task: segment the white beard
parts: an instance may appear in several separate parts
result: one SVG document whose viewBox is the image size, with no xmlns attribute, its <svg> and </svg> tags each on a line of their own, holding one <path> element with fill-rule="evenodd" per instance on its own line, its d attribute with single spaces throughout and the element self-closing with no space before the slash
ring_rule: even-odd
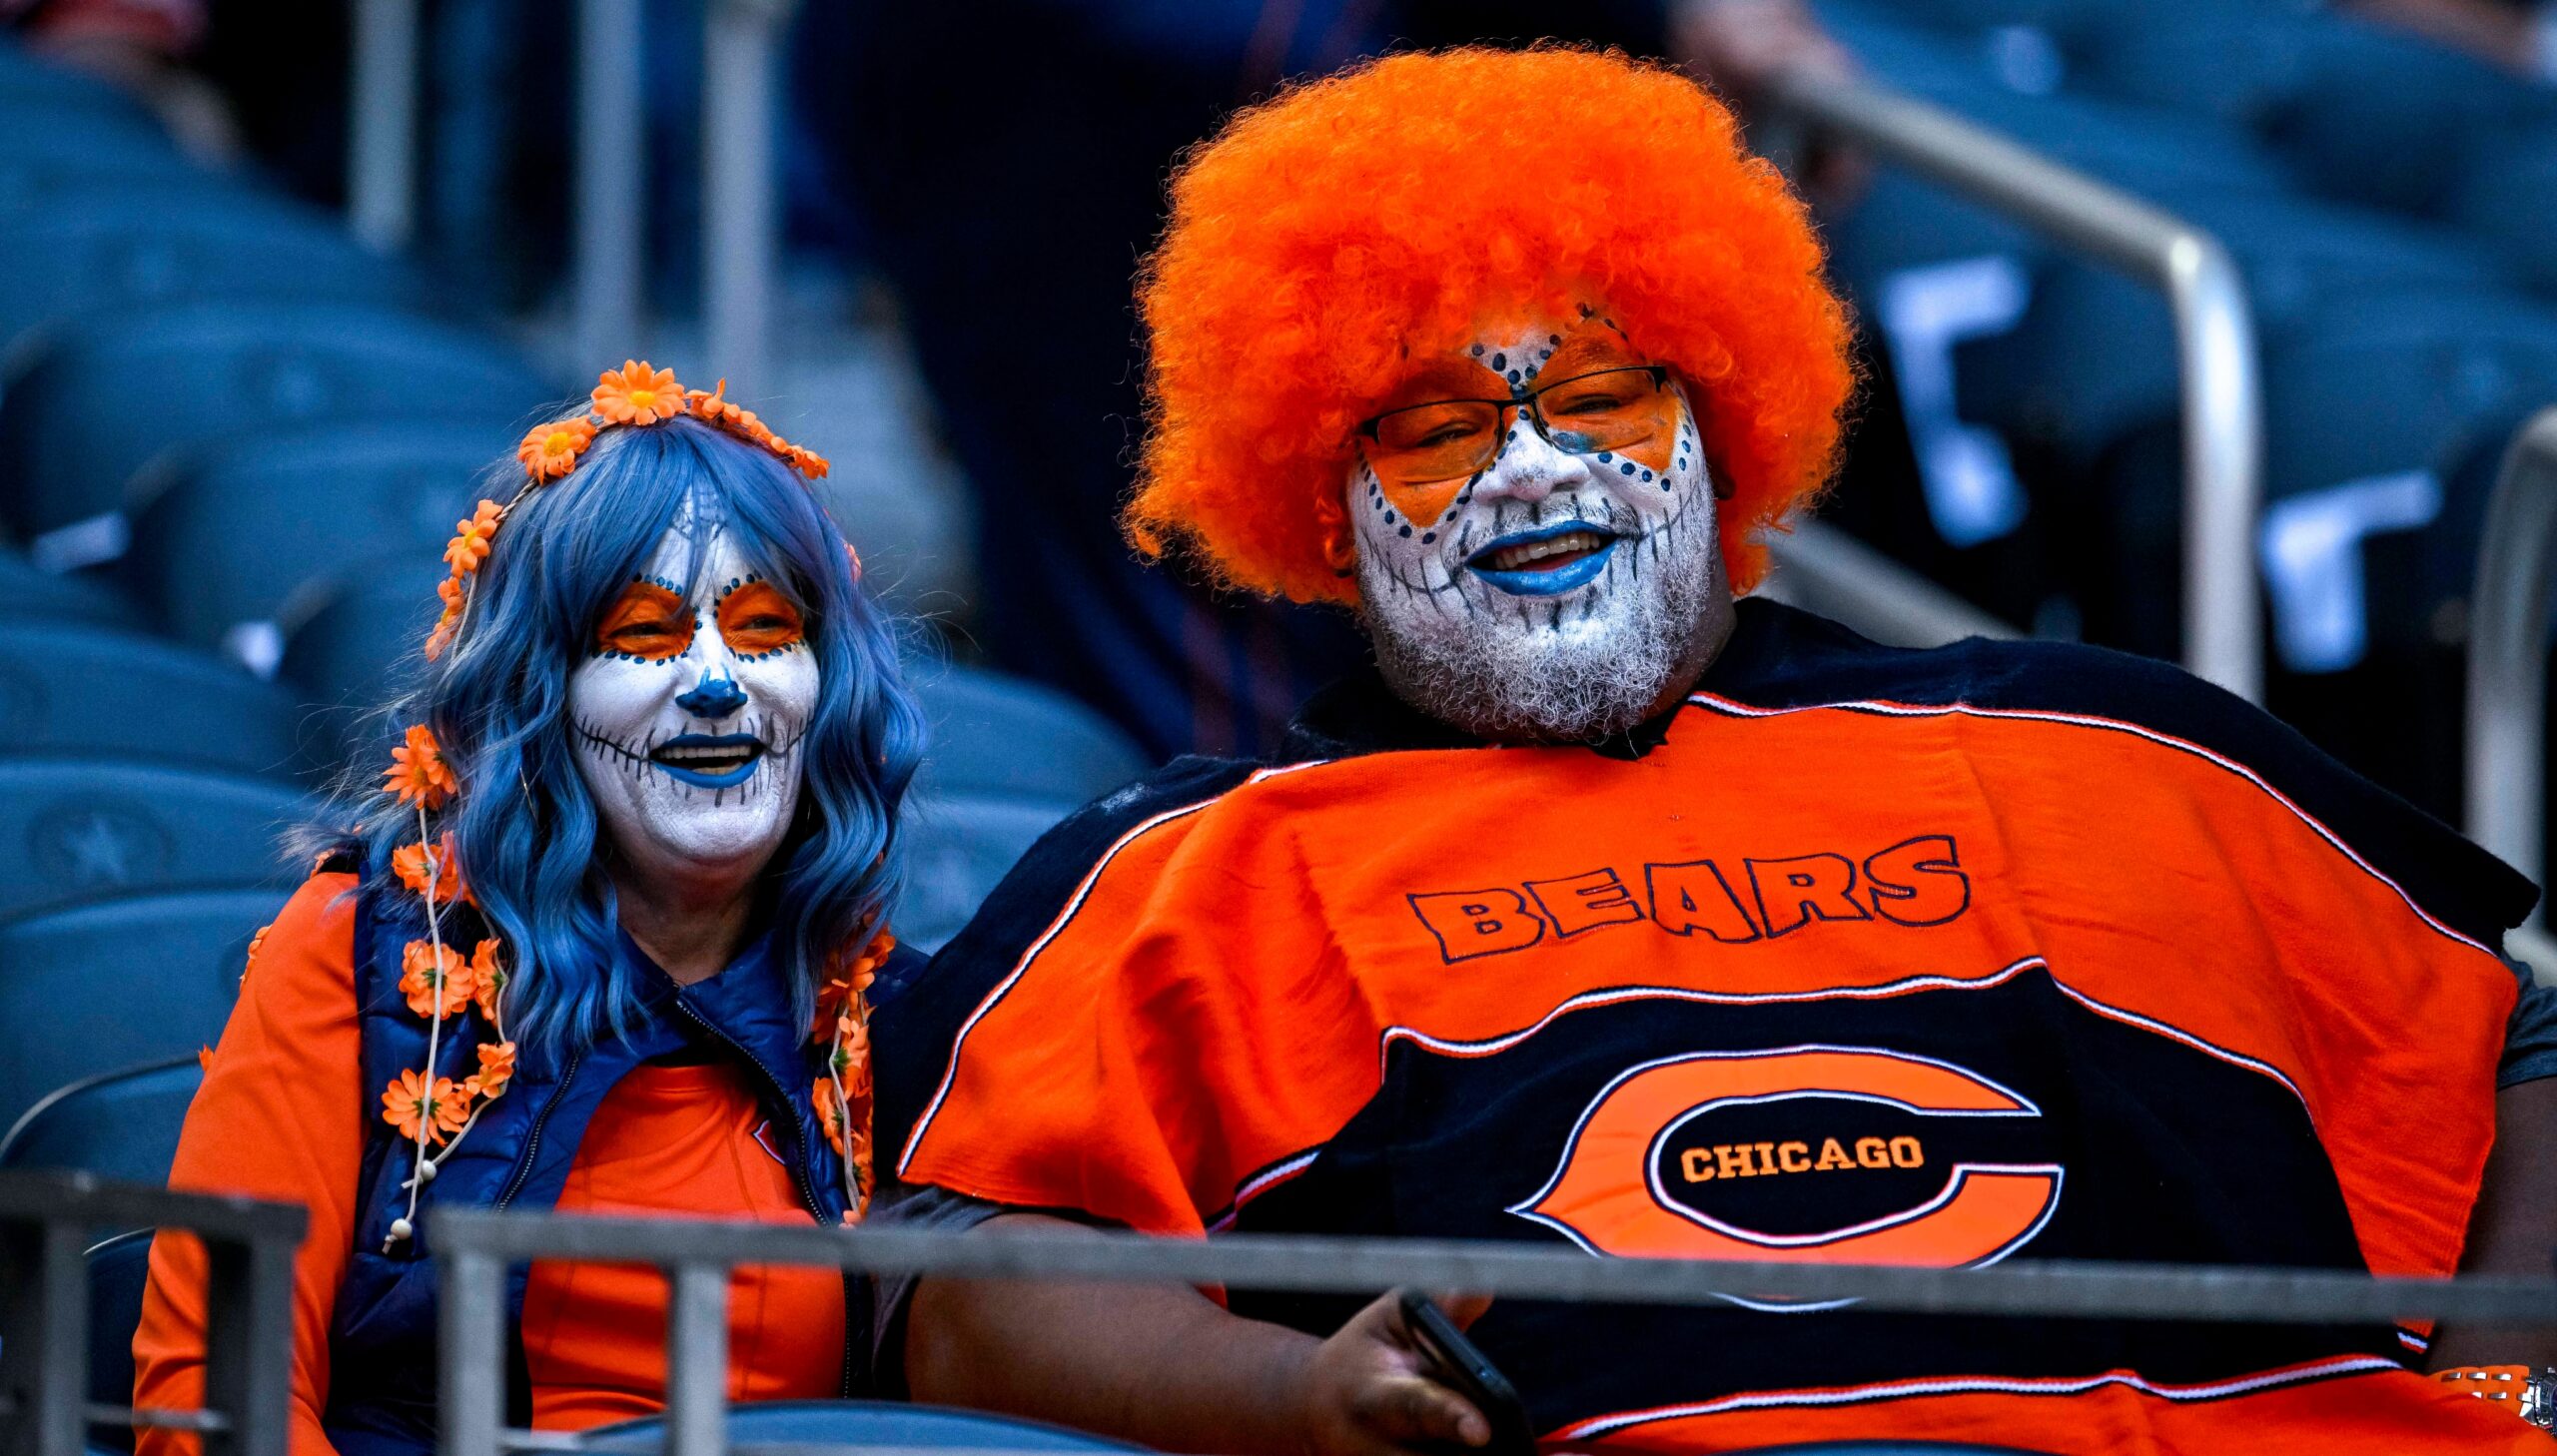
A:
<svg viewBox="0 0 2557 1456">
<path fill-rule="evenodd" d="M 1426 713 L 1479 736 L 1591 743 L 1639 724 L 1689 664 L 1699 622 L 1722 582 L 1710 491 L 1698 491 L 1671 520 L 1643 522 L 1654 528 L 1642 539 L 1622 542 L 1602 575 L 1560 600 L 1512 597 L 1459 575 L 1423 607 L 1378 551 L 1360 551 L 1358 572 L 1365 620 L 1380 670 L 1397 694 Z M 1484 532 L 1486 538 L 1526 524 L 1526 508 L 1510 501 Z M 1623 519 L 1623 507 L 1593 500 L 1581 513 L 1598 520 Z"/>
</svg>

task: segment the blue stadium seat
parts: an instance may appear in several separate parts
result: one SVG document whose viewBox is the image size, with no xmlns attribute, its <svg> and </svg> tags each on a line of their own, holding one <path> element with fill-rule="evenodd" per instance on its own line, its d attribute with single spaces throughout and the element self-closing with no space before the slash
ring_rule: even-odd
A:
<svg viewBox="0 0 2557 1456">
<path fill-rule="evenodd" d="M 149 119 L 138 103 L 126 93 L 89 74 L 33 56 L 13 46 L 0 43 L 0 105 L 40 107 L 54 115 L 62 125 L 79 125 L 92 115 L 104 115 L 121 125 Z"/>
<path fill-rule="evenodd" d="M 97 580 L 41 571 L 15 547 L 0 546 L 0 596 L 11 602 L 16 610 L 29 620 L 80 623 L 114 627 L 136 626 L 140 618 L 132 603 Z"/>
<path fill-rule="evenodd" d="M 2103 447 L 2127 430 L 2174 410 L 2180 369 L 2168 305 L 2156 289 L 2089 261 L 2051 263 L 2035 280 L 2033 300 L 2013 333 L 1974 348 L 1962 361 L 1961 393 L 1972 413 L 2015 434 L 2043 435 L 2061 451 L 2063 467 L 2074 479 Z M 2498 260 L 2458 235 L 2391 216 L 2297 199 L 2214 192 L 2164 194 L 2159 204 L 2207 230 L 2226 247 L 2244 274 L 2259 336 L 2275 341 L 2319 305 L 2347 296 L 2490 292 L 2516 281 Z"/>
<path fill-rule="evenodd" d="M 128 760 L 50 757 L 0 758 L 0 916 L 30 914 L 84 900 L 161 890 L 291 883 L 297 877 L 281 857 L 280 834 L 312 813 L 315 807 L 287 786 L 246 776 Z"/>
<path fill-rule="evenodd" d="M 0 155 L 95 156 L 121 151 L 161 151 L 182 162 L 186 162 L 158 122 L 135 105 L 117 105 L 112 96 L 101 101 L 95 92 L 73 91 L 61 100 L 15 93 L 5 79 L 0 79 Z"/>
<path fill-rule="evenodd" d="M 299 691 L 307 704 L 302 737 L 305 766 L 325 770 L 372 743 L 376 737 L 364 718 L 387 702 L 408 674 L 422 667 L 424 643 L 440 609 L 434 588 L 447 575 L 439 557 L 412 549 L 344 573 L 336 590 L 310 593 L 281 624 L 284 644 L 279 676 Z"/>
<path fill-rule="evenodd" d="M 350 568 L 408 551 L 431 563 L 478 497 L 493 493 L 505 499 L 521 482 L 510 453 L 519 433 L 520 402 L 497 414 L 446 419 L 405 417 L 312 425 L 209 448 L 172 472 L 166 486 L 134 515 L 129 548 L 113 569 L 138 599 L 158 605 L 161 623 L 187 641 L 224 644 L 242 623 L 272 624 L 298 615 L 297 604 L 318 601 L 345 581 Z M 234 652 L 263 669 L 273 668 L 275 647 Z M 487 478 L 490 462 L 503 460 L 505 479 Z"/>
<path fill-rule="evenodd" d="M 272 922 L 288 896 L 281 888 L 240 888 L 144 895 L 79 905 L 0 923 L 0 1127 L 49 1091 L 112 1069 L 188 1056 L 218 1041 L 237 994 L 249 942 L 260 928 Z M 98 1013 L 81 1019 L 77 1036 L 61 1035 L 65 1007 L 91 1007 Z"/>
<path fill-rule="evenodd" d="M 289 777 L 297 771 L 296 706 L 293 694 L 206 653 L 113 629 L 48 622 L 0 621 L 0 659 L 19 665 L 0 677 L 0 741 L 13 756 L 39 752 L 130 756 L 250 774 Z"/>
<path fill-rule="evenodd" d="M 989 1451 L 1130 1452 L 1149 1449 L 1039 1422 L 931 1406 L 873 1401 L 783 1401 L 730 1406 L 726 1424 L 727 1439 L 734 1445 L 774 1445 L 815 1448 L 962 1449 Z M 664 1419 L 652 1417 L 606 1425 L 586 1432 L 582 1445 L 591 1450 L 614 1453 L 654 1453 L 662 1450 L 666 1437 Z"/>
<path fill-rule="evenodd" d="M 2557 295 L 2557 124 L 2506 129 L 2479 143 L 2459 165 L 2446 208 L 2446 218 L 2497 250 L 2539 293 Z"/>
<path fill-rule="evenodd" d="M 148 1281 L 150 1251 L 156 1229 L 126 1230 L 85 1250 L 89 1295 L 89 1400 L 94 1404 L 120 1407 L 132 1404 L 135 1368 L 131 1344 L 141 1318 Z M 135 1446 L 131 1427 L 104 1423 L 91 1426 L 88 1443 L 93 1451 L 128 1452 Z"/>
<path fill-rule="evenodd" d="M 2452 161 L 2482 132 L 2550 111 L 2548 101 L 2526 83 L 2480 62 L 2397 31 L 2334 14 L 2259 5 L 2226 5 L 2193 11 L 2175 23 L 2123 26 L 2081 60 L 2076 79 L 2095 91 L 2190 115 L 2214 117 L 2262 137 L 2312 190 L 2332 197 L 2417 212 L 2434 212 L 2446 196 Z"/>
<path fill-rule="evenodd" d="M 102 1075 L 57 1090 L 30 1107 L 0 1139 L 0 1169 L 87 1170 L 104 1179 L 152 1184 L 166 1183 L 188 1108 L 203 1079 L 198 1058 L 193 1056 Z"/>
<path fill-rule="evenodd" d="M 180 201 L 152 191 L 118 188 L 56 198 L 43 212 L 0 223 L 0 267 L 13 286 L 0 296 L 0 349 L 50 321 L 95 311 L 221 299 L 265 299 L 417 306 L 427 302 L 424 286 L 412 271 L 357 244 L 336 220 L 287 202 L 243 191 Z"/>
<path fill-rule="evenodd" d="M 141 191 L 161 195 L 175 208 L 197 200 L 234 196 L 241 190 L 241 181 L 190 165 L 184 159 L 165 152 L 139 151 L 77 160 L 0 148 L 0 219 L 17 219 L 110 191 Z"/>
<path fill-rule="evenodd" d="M 1062 800 L 1015 799 L 976 795 L 919 795 L 908 800 L 905 812 L 907 886 L 895 912 L 894 929 L 901 943 L 923 951 L 936 950 L 965 926 L 985 898 L 1040 836 L 1081 805 Z"/>
<path fill-rule="evenodd" d="M 1148 761 L 1133 742 L 1092 710 L 1052 689 L 985 669 L 909 663 L 909 682 L 930 726 L 925 763 L 915 785 L 918 795 L 982 795 L 1081 804 L 1126 784 L 1145 771 Z"/>
<path fill-rule="evenodd" d="M 46 333 L 48 344 L 0 395 L 0 478 L 12 485 L 3 499 L 12 526 L 29 539 L 78 524 L 82 529 L 53 543 L 54 560 L 75 564 L 114 558 L 123 548 L 122 513 L 145 503 L 157 485 L 143 470 L 167 452 L 329 419 L 413 417 L 425 413 L 532 407 L 554 392 L 505 348 L 481 335 L 383 309 L 338 304 L 202 303 L 87 317 Z"/>
</svg>

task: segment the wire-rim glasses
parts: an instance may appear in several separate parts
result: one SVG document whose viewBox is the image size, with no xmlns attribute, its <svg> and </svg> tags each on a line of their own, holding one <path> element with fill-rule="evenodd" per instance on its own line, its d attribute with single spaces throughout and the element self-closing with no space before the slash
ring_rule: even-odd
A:
<svg viewBox="0 0 2557 1456">
<path fill-rule="evenodd" d="M 1387 410 L 1359 423 L 1356 432 L 1368 442 L 1368 461 L 1379 475 L 1406 484 L 1434 483 L 1474 475 L 1495 463 L 1508 436 L 1508 411 L 1520 409 L 1540 436 L 1556 448 L 1576 455 L 1618 450 L 1642 443 L 1674 426 L 1675 411 L 1666 407 L 1668 367 L 1653 364 L 1611 366 L 1516 390 L 1504 397 L 1433 400 Z"/>
</svg>

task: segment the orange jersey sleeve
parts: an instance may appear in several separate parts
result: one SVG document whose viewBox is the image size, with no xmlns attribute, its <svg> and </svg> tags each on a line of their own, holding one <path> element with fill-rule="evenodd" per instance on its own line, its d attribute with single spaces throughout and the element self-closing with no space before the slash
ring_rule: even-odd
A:
<svg viewBox="0 0 2557 1456">
<path fill-rule="evenodd" d="M 329 1387 L 330 1325 L 351 1242 L 364 1136 L 361 1055 L 353 972 L 354 875 L 320 874 L 307 881 L 256 945 L 236 1005 L 186 1119 L 171 1176 L 171 1187 L 296 1203 L 310 1209 L 310 1225 L 296 1259 L 290 1437 L 294 1456 L 334 1456 L 321 1419 Z M 137 1407 L 196 1408 L 203 1396 L 206 1257 L 192 1235 L 167 1233 L 154 1240 L 143 1314 L 134 1342 Z M 190 1433 L 140 1429 L 137 1456 L 188 1456 L 201 1446 Z"/>
</svg>

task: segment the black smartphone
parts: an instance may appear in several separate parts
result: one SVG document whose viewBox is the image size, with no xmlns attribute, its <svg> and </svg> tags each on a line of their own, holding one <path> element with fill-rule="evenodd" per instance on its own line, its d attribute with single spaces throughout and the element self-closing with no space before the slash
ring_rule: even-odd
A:
<svg viewBox="0 0 2557 1456">
<path fill-rule="evenodd" d="M 1514 1386 L 1425 1294 L 1405 1289 L 1398 1296 L 1403 1323 L 1430 1358 L 1432 1377 L 1463 1395 L 1487 1418 L 1492 1437 L 1486 1447 L 1470 1448 L 1484 1456 L 1535 1456 L 1537 1446 L 1527 1412 Z M 1468 1449 L 1450 1445 L 1450 1452 Z"/>
</svg>

